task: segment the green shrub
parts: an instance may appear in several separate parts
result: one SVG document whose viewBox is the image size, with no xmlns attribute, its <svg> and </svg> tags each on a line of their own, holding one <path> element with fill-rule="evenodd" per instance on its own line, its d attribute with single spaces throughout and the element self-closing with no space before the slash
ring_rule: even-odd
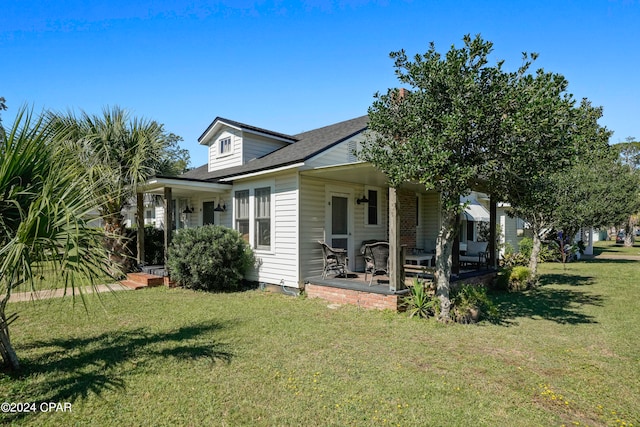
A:
<svg viewBox="0 0 640 427">
<path fill-rule="evenodd" d="M 505 242 L 504 245 L 504 250 L 505 254 L 512 254 L 515 252 L 513 247 L 510 242 Z"/>
<path fill-rule="evenodd" d="M 528 265 L 529 261 L 529 258 L 526 258 L 520 251 L 515 253 L 505 253 L 502 257 L 500 261 L 500 266 L 506 268 L 511 268 L 515 266 L 521 266 Z"/>
<path fill-rule="evenodd" d="M 541 247 L 540 252 L 538 257 L 538 261 L 541 262 L 553 261 L 554 260 L 556 256 L 554 252 L 550 246 L 548 245 L 544 245 L 544 243 Z"/>
<path fill-rule="evenodd" d="M 528 267 L 520 266 L 515 266 L 511 271 L 509 275 L 509 291 L 521 291 L 526 289 L 530 286 L 531 276 L 531 271 Z"/>
<path fill-rule="evenodd" d="M 237 231 L 228 228 L 215 225 L 207 225 L 202 227 L 183 229 L 176 233 L 169 249 L 168 266 L 171 278 L 180 285 L 188 288 L 215 291 L 237 290 L 247 270 L 253 265 L 254 259 L 252 250 Z"/>
<path fill-rule="evenodd" d="M 498 273 L 495 283 L 496 289 L 504 291 L 515 292 L 522 291 L 532 286 L 531 270 L 527 267 L 521 266 L 515 266 L 513 267 L 505 268 Z"/>
<path fill-rule="evenodd" d="M 533 249 L 533 239 L 528 237 L 526 237 L 521 239 L 518 246 L 519 246 L 519 251 L 527 260 L 531 257 L 531 253 Z"/>
<path fill-rule="evenodd" d="M 519 252 L 513 252 L 513 250 L 510 246 L 507 248 L 512 250 L 506 250 L 500 261 L 500 266 L 506 268 L 512 268 L 516 266 L 528 266 L 533 248 L 533 239 L 526 237 L 521 240 L 519 244 Z M 550 260 L 554 260 L 557 256 L 555 251 L 547 245 L 542 244 L 538 257 L 538 262 L 545 262 Z"/>
<path fill-rule="evenodd" d="M 487 295 L 487 289 L 483 286 L 477 285 L 464 284 L 456 288 L 452 289 L 450 297 L 451 303 L 451 309 L 450 313 L 453 320 L 459 323 L 467 324 L 476 322 L 483 317 L 488 318 L 496 318 L 498 313 L 496 306 Z"/>
</svg>

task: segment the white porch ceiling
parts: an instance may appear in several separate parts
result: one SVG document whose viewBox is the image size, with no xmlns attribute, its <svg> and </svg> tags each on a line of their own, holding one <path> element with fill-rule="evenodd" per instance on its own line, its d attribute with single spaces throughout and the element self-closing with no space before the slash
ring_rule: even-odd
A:
<svg viewBox="0 0 640 427">
<path fill-rule="evenodd" d="M 219 194 L 226 193 L 231 190 L 232 186 L 227 184 L 221 184 L 202 181 L 194 181 L 182 179 L 164 178 L 152 178 L 139 188 L 139 192 L 146 193 L 164 195 L 164 188 L 172 188 L 172 197 L 177 197 L 191 196 L 198 193 L 215 194 Z"/>
<path fill-rule="evenodd" d="M 385 175 L 368 164 L 362 163 L 350 164 L 301 170 L 301 174 L 325 179 L 335 180 L 374 186 L 384 187 L 388 185 L 387 179 Z"/>
</svg>

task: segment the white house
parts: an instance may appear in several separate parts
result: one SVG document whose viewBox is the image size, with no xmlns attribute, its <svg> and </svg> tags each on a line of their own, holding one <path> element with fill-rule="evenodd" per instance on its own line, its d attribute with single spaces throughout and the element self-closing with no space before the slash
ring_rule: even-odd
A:
<svg viewBox="0 0 640 427">
<path fill-rule="evenodd" d="M 172 224 L 177 229 L 208 224 L 220 224 L 240 231 L 253 248 L 260 265 L 248 275 L 250 280 L 300 289 L 308 277 L 320 276 L 323 268 L 323 257 L 318 240 L 348 251 L 351 271 L 362 271 L 364 265 L 360 249 L 365 240 L 389 240 L 389 190 L 386 177 L 369 164 L 357 160 L 354 153 L 363 139 L 369 117 L 363 116 L 295 135 L 287 135 L 219 117 L 214 120 L 198 139 L 208 150 L 208 163 L 175 178 L 158 176 L 148 181 L 141 191 L 162 196 L 169 209 L 154 221 Z M 398 232 L 400 243 L 409 248 L 420 248 L 429 253 L 434 247 L 440 225 L 438 193 L 426 191 L 422 185 L 407 183 L 396 192 L 400 207 Z M 464 219 L 471 220 L 480 212 L 482 217 L 475 220 L 488 221 L 488 211 L 473 208 Z M 139 213 L 144 207 L 144 201 L 139 197 Z"/>
</svg>

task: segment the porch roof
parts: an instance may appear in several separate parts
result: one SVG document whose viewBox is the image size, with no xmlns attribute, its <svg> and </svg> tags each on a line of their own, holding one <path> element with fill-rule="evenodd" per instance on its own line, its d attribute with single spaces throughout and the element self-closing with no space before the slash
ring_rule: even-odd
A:
<svg viewBox="0 0 640 427">
<path fill-rule="evenodd" d="M 218 183 L 202 180 L 192 179 L 188 179 L 180 177 L 164 177 L 158 176 L 150 179 L 137 189 L 139 193 L 143 193 L 162 194 L 165 187 L 171 187 L 176 194 L 180 194 L 182 192 L 186 192 L 190 193 L 195 192 L 222 193 L 230 190 L 231 186 L 230 184 Z"/>
</svg>

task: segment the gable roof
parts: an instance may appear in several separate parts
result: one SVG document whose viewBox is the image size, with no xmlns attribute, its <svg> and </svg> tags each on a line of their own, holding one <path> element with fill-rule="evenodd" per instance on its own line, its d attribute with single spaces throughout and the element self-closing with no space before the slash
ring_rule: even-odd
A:
<svg viewBox="0 0 640 427">
<path fill-rule="evenodd" d="M 368 115 L 360 117 L 291 136 L 297 141 L 270 153 L 250 161 L 245 164 L 221 170 L 209 172 L 207 164 L 191 170 L 179 177 L 200 180 L 214 180 L 263 171 L 302 162 L 316 155 L 365 130 L 368 123 Z"/>
<path fill-rule="evenodd" d="M 240 129 L 244 131 L 271 136 L 279 139 L 283 139 L 289 142 L 295 142 L 298 140 L 293 136 L 284 134 L 266 129 L 253 126 L 243 123 L 227 119 L 220 117 L 216 117 L 198 139 L 199 144 L 203 144 L 205 136 L 214 128 L 219 124 L 224 124 Z"/>
</svg>

